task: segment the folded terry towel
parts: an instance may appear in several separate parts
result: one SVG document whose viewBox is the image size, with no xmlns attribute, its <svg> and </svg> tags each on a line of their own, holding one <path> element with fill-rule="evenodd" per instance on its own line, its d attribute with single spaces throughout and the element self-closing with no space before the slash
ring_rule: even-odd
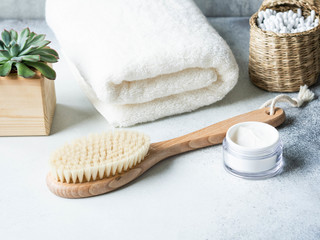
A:
<svg viewBox="0 0 320 240">
<path fill-rule="evenodd" d="M 237 81 L 238 75 L 238 67 L 231 51 L 227 44 L 211 26 L 192 0 L 63 0 L 47 0 L 46 15 L 48 23 L 56 35 L 64 52 L 90 100 L 101 114 L 114 126 L 127 126 L 193 110 L 220 100 L 233 88 Z"/>
</svg>

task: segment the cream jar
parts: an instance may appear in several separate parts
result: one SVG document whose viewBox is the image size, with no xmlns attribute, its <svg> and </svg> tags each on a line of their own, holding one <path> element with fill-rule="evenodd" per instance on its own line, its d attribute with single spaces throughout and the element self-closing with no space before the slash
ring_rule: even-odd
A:
<svg viewBox="0 0 320 240">
<path fill-rule="evenodd" d="M 260 122 L 243 122 L 230 127 L 223 142 L 223 156 L 225 169 L 230 173 L 236 176 L 247 179 L 263 179 L 275 176 L 282 171 L 283 162 L 282 155 L 282 145 L 280 140 L 279 133 L 276 128 L 268 124 Z"/>
</svg>

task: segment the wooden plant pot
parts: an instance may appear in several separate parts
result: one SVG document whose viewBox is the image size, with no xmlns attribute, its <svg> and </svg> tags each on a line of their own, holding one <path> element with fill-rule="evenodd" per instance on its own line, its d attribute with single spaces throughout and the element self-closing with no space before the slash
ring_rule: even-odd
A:
<svg viewBox="0 0 320 240">
<path fill-rule="evenodd" d="M 46 135 L 49 135 L 54 114 L 56 102 L 55 88 L 53 80 L 49 80 L 42 76 L 40 72 L 37 72 L 33 78 L 23 78 L 14 73 L 9 74 L 7 77 L 0 77 L 0 136 Z"/>
</svg>

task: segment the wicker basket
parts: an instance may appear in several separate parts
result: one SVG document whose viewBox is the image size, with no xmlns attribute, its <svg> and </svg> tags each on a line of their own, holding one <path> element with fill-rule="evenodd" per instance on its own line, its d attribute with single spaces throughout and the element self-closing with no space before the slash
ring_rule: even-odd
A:
<svg viewBox="0 0 320 240">
<path fill-rule="evenodd" d="M 299 33 L 276 33 L 269 31 L 264 31 L 257 26 L 256 22 L 258 13 L 255 13 L 250 20 L 250 45 L 249 68 L 249 73 L 251 81 L 258 87 L 268 91 L 279 92 L 291 92 L 298 91 L 300 86 L 305 84 L 309 86 L 316 83 L 320 70 L 320 25 L 308 31 Z M 317 5 L 320 4 L 320 0 L 302 0 L 304 1 L 291 0 L 279 1 L 265 0 L 259 10 L 260 11 L 269 8 L 278 11 L 287 11 L 291 9 L 295 11 L 300 7 L 304 16 L 309 16 L 312 9 L 316 11 L 316 18 L 319 18 L 319 9 Z"/>
</svg>

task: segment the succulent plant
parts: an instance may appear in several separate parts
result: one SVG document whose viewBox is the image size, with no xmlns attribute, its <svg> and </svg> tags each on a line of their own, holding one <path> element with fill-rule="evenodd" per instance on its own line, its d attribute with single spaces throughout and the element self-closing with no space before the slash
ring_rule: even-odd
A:
<svg viewBox="0 0 320 240">
<path fill-rule="evenodd" d="M 35 75 L 37 69 L 44 76 L 49 79 L 54 80 L 56 77 L 56 72 L 46 63 L 53 63 L 57 62 L 59 58 L 58 53 L 54 50 L 46 46 L 51 42 L 45 39 L 45 35 L 41 34 L 37 35 L 35 32 L 30 32 L 29 28 L 24 28 L 19 35 L 14 29 L 9 31 L 5 30 L 1 33 L 0 48 L 0 76 L 4 77 L 13 72 L 17 72 L 18 75 L 26 78 L 30 78 Z"/>
</svg>

